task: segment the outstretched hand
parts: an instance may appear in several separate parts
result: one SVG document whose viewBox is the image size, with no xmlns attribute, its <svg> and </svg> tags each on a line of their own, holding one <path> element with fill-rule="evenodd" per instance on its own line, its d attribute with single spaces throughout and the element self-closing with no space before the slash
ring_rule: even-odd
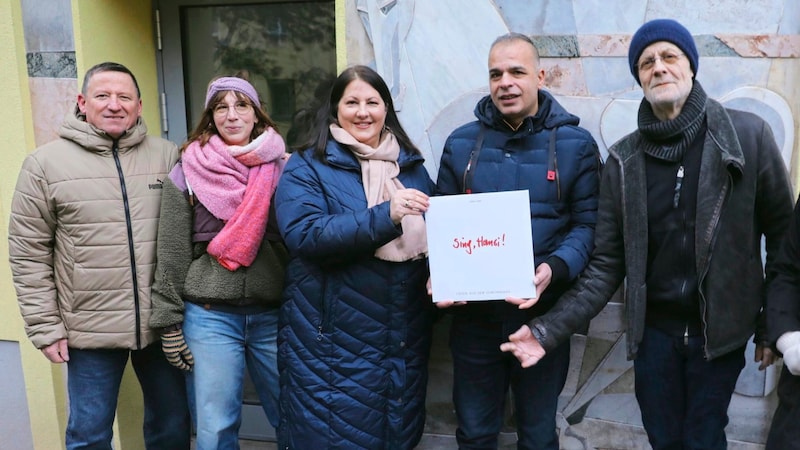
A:
<svg viewBox="0 0 800 450">
<path fill-rule="evenodd" d="M 546 352 L 537 339 L 533 335 L 529 326 L 524 325 L 518 330 L 509 336 L 509 341 L 500 345 L 500 350 L 506 352 L 511 352 L 520 362 L 523 368 L 531 367 L 537 363 L 545 356 Z"/>
</svg>

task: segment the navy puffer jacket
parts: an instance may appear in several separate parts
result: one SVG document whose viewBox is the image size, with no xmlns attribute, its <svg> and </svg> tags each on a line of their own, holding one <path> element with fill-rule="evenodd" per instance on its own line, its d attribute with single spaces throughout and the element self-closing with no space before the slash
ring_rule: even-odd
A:
<svg viewBox="0 0 800 450">
<path fill-rule="evenodd" d="M 516 306 L 503 302 L 475 302 L 459 308 L 452 308 L 452 313 L 472 315 L 493 320 L 527 320 L 548 310 L 586 266 L 594 244 L 594 228 L 596 223 L 601 162 L 596 143 L 588 131 L 578 126 L 579 118 L 567 112 L 547 91 L 540 90 L 538 96 L 539 108 L 535 116 L 528 116 L 516 131 L 510 129 L 488 95 L 478 102 L 474 112 L 478 120 L 464 125 L 453 132 L 445 142 L 437 183 L 438 193 L 446 195 L 464 193 L 468 186 L 473 193 L 528 190 L 530 198 L 531 224 L 536 266 L 547 261 L 554 272 L 551 284 L 534 307 L 528 310 L 519 310 Z M 477 160 L 467 174 L 466 169 L 482 127 L 483 141 Z M 552 136 L 556 138 L 552 157 L 550 150 Z"/>
<path fill-rule="evenodd" d="M 434 308 L 426 293 L 427 259 L 396 263 L 376 259 L 373 254 L 377 248 L 399 236 L 403 231 L 390 220 L 389 201 L 367 209 L 359 163 L 350 151 L 331 140 L 326 148 L 325 163 L 314 157 L 312 150 L 295 154 L 289 159 L 275 195 L 276 213 L 281 233 L 291 254 L 281 312 L 278 358 L 281 382 L 279 449 L 411 449 L 422 435 L 425 418 L 424 408 L 431 326 Z M 422 164 L 422 157 L 401 149 L 399 181 L 406 187 L 432 194 L 433 184 Z"/>
</svg>

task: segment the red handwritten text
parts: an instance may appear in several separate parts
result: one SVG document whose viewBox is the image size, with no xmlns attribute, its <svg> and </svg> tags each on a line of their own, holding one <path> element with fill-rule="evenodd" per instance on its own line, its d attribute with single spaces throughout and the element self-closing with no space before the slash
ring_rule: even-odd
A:
<svg viewBox="0 0 800 450">
<path fill-rule="evenodd" d="M 472 254 L 473 245 L 472 240 L 466 240 L 462 237 L 461 239 L 455 238 L 453 240 L 453 248 L 457 249 L 461 248 L 465 250 L 468 254 Z"/>
<path fill-rule="evenodd" d="M 468 240 L 463 237 L 459 238 L 454 238 L 452 246 L 455 249 L 463 249 L 466 253 L 471 255 L 475 249 L 486 248 L 495 248 L 505 246 L 505 232 L 502 235 L 494 238 L 488 238 L 482 235 L 477 237 L 473 242 L 472 238 Z"/>
</svg>

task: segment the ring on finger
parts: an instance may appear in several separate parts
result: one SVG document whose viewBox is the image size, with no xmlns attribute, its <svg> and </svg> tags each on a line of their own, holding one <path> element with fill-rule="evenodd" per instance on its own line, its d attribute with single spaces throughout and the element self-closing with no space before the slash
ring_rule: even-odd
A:
<svg viewBox="0 0 800 450">
<path fill-rule="evenodd" d="M 407 200 L 406 200 L 404 205 L 407 209 L 410 205 L 410 202 Z"/>
</svg>

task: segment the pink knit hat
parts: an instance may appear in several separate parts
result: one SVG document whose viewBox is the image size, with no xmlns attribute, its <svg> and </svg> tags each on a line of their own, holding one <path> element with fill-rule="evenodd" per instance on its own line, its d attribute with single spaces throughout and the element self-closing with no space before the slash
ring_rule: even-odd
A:
<svg viewBox="0 0 800 450">
<path fill-rule="evenodd" d="M 235 77 L 222 77 L 215 80 L 209 85 L 205 101 L 205 107 L 208 107 L 210 101 L 218 92 L 225 91 L 234 91 L 239 92 L 247 96 L 257 108 L 261 106 L 258 95 L 254 87 L 247 81 L 241 78 Z"/>
</svg>

